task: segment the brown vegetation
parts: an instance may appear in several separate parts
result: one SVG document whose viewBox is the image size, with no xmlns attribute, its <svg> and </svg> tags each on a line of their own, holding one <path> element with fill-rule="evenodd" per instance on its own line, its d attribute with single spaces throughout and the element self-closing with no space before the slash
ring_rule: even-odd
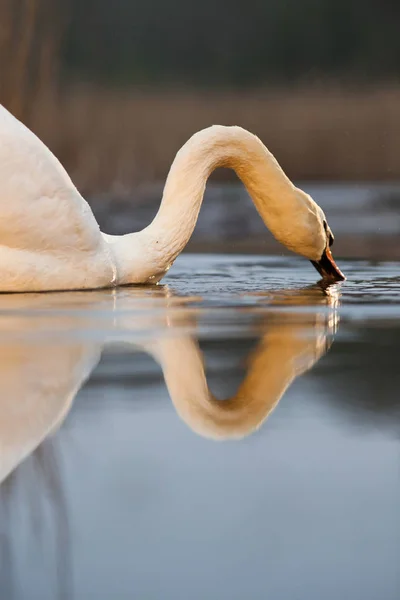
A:
<svg viewBox="0 0 400 600">
<path fill-rule="evenodd" d="M 37 98 L 45 89 L 47 96 L 54 94 L 54 84 L 58 66 L 59 51 L 62 40 L 62 32 L 65 21 L 65 16 L 61 7 L 56 0 L 0 0 L 0 101 L 4 104 L 19 118 L 29 123 L 32 109 L 37 102 Z"/>
<path fill-rule="evenodd" d="M 400 178 L 400 161 L 397 154 L 400 141 L 400 86 L 374 90 L 350 91 L 327 88 L 307 88 L 288 90 L 235 92 L 158 91 L 116 90 L 76 86 L 67 90 L 61 101 L 50 95 L 38 100 L 32 113 L 31 126 L 48 144 L 69 169 L 78 185 L 90 191 L 109 189 L 115 184 L 130 188 L 139 182 L 163 180 L 177 150 L 195 131 L 215 123 L 240 125 L 257 134 L 275 155 L 292 179 L 345 180 L 392 180 Z"/>
<path fill-rule="evenodd" d="M 347 180 L 391 180 L 400 178 L 400 161 L 397 154 L 400 141 L 400 87 L 396 85 L 376 88 L 352 89 L 326 85 L 281 89 L 242 91 L 199 91 L 184 89 L 164 89 L 108 88 L 93 84 L 81 85 L 64 83 L 62 90 L 56 88 L 57 61 L 65 19 L 57 0 L 2 0 L 0 4 L 0 101 L 34 130 L 50 147 L 65 165 L 78 186 L 86 193 L 113 190 L 129 190 L 139 183 L 163 180 L 178 149 L 195 131 L 215 123 L 240 125 L 257 134 L 274 154 L 292 179 Z M 222 171 L 219 177 L 228 177 Z"/>
</svg>

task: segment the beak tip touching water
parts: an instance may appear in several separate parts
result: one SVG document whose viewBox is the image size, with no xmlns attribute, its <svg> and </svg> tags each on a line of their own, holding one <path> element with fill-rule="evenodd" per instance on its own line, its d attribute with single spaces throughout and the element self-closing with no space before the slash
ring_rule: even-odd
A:
<svg viewBox="0 0 400 600">
<path fill-rule="evenodd" d="M 323 278 L 324 280 L 335 281 L 344 281 L 346 278 L 336 264 L 334 260 L 331 252 L 328 246 L 319 261 L 311 261 L 313 265 Z"/>
</svg>

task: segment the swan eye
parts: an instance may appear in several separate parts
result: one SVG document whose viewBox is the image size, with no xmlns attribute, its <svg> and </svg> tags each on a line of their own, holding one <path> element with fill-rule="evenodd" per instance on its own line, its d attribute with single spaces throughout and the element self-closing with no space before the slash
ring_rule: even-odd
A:
<svg viewBox="0 0 400 600">
<path fill-rule="evenodd" d="M 330 248 L 333 245 L 334 241 L 334 237 L 332 233 L 329 229 L 326 220 L 324 220 L 323 223 L 324 229 L 327 235 Z"/>
</svg>

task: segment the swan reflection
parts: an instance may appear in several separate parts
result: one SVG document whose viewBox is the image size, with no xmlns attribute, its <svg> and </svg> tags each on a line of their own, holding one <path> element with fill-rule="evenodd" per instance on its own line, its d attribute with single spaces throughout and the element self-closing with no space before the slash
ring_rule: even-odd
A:
<svg viewBox="0 0 400 600">
<path fill-rule="evenodd" d="M 234 310 L 236 316 L 250 317 L 246 324 L 247 330 L 259 338 L 258 344 L 249 357 L 244 379 L 233 397 L 218 401 L 208 387 L 202 354 L 197 341 L 200 321 L 212 313 L 193 298 L 175 296 L 169 287 L 109 291 L 58 293 L 45 295 L 0 296 L 0 378 L 2 393 L 0 404 L 0 483 L 49 436 L 59 428 L 69 411 L 75 397 L 98 363 L 103 349 L 116 343 L 131 344 L 149 354 L 160 364 L 168 391 L 177 413 L 192 430 L 203 436 L 216 439 L 238 438 L 249 434 L 263 423 L 294 379 L 312 367 L 327 352 L 337 325 L 338 292 L 334 286 L 325 290 L 317 286 L 296 290 L 286 290 L 253 295 L 251 306 L 242 305 Z M 224 314 L 220 307 L 213 311 L 219 320 Z"/>
</svg>

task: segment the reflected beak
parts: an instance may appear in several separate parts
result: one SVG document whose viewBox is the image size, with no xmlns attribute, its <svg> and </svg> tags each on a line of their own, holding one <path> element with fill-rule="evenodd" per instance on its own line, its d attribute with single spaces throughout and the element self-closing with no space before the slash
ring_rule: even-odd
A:
<svg viewBox="0 0 400 600">
<path fill-rule="evenodd" d="M 323 278 L 324 280 L 337 281 L 342 281 L 346 279 L 345 277 L 336 264 L 334 260 L 331 252 L 328 246 L 319 261 L 311 261 L 313 265 Z"/>
</svg>

